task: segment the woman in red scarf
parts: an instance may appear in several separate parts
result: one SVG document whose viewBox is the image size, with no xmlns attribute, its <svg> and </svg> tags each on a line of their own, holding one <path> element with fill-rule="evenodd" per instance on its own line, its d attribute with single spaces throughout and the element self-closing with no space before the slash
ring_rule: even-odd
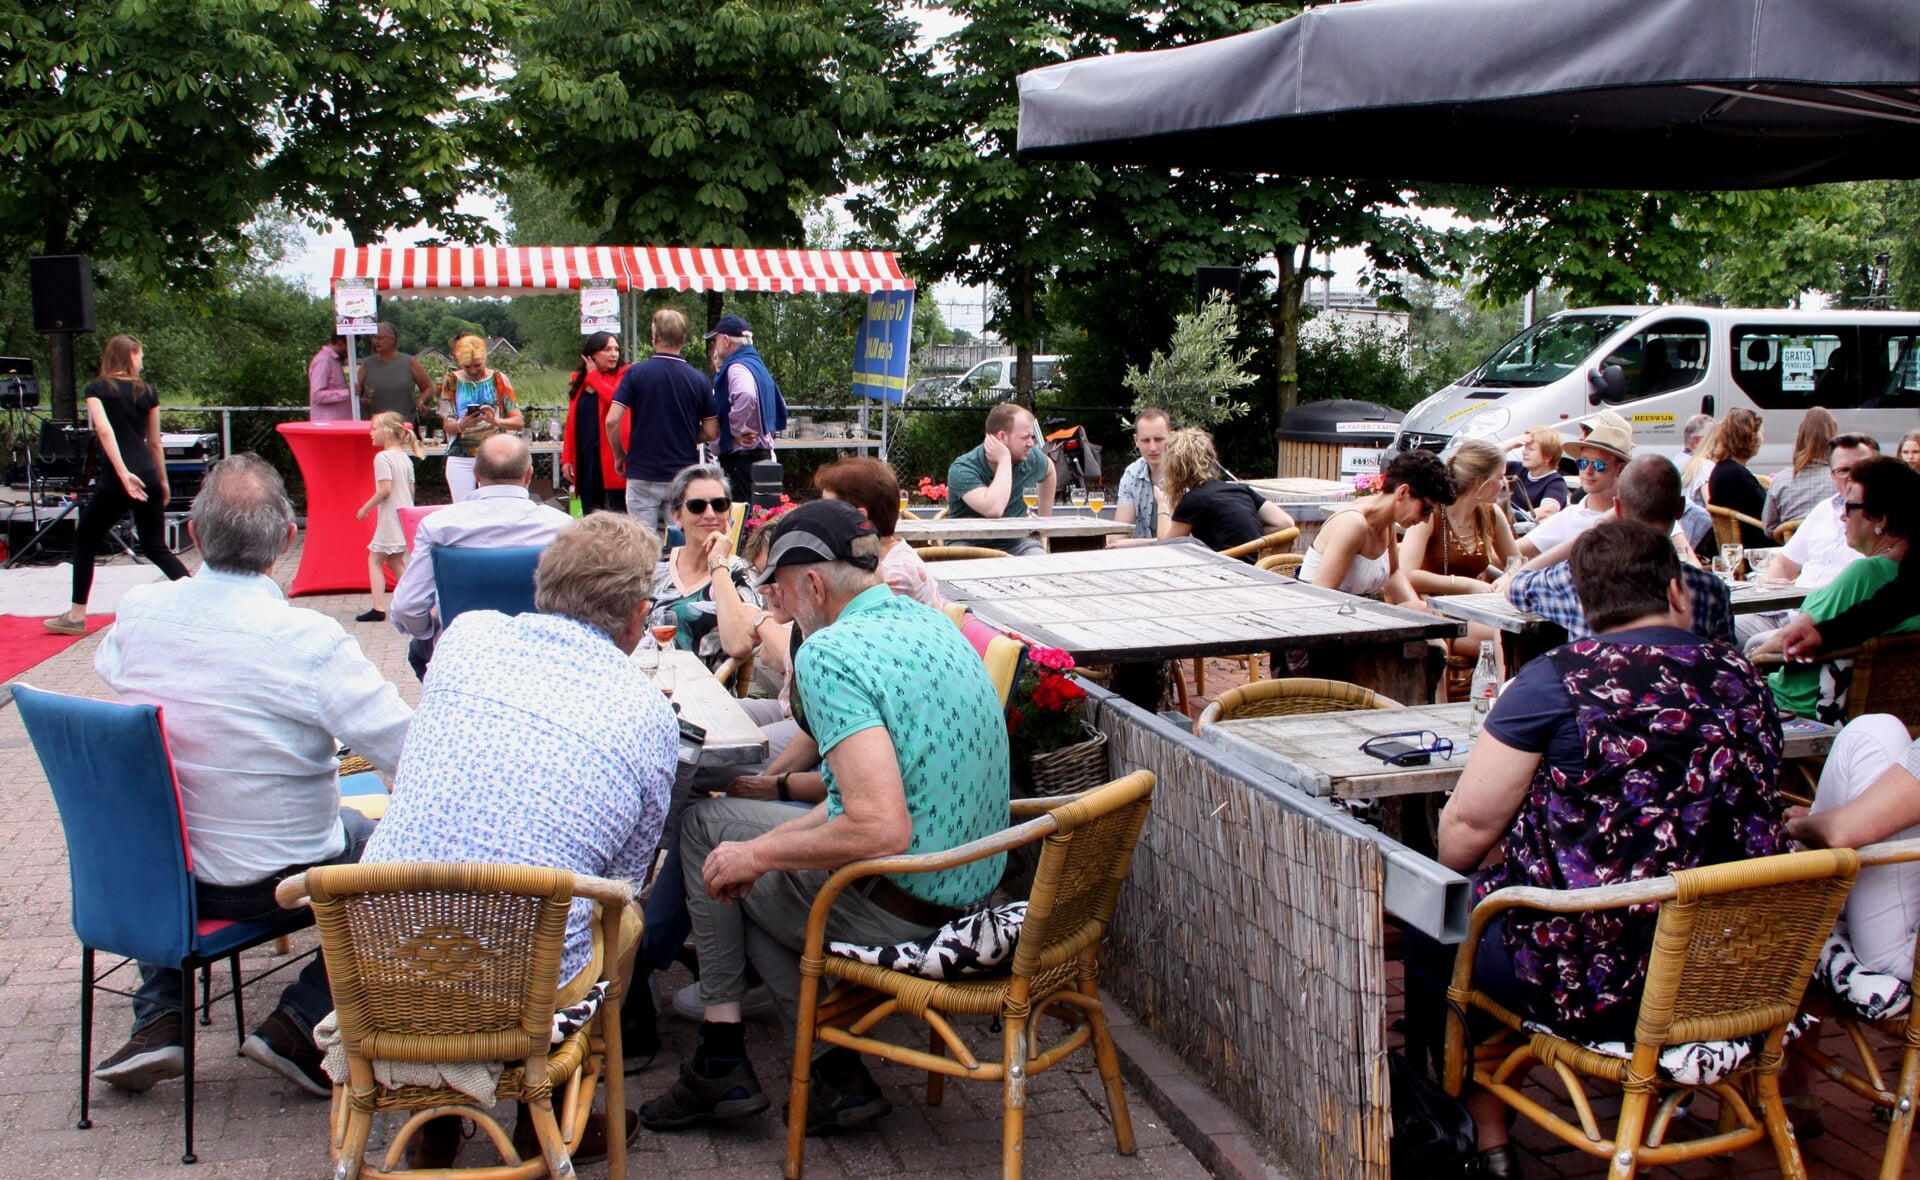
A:
<svg viewBox="0 0 1920 1180">
<path fill-rule="evenodd" d="M 625 512 L 625 480 L 603 456 L 606 414 L 627 366 L 621 363 L 619 342 L 611 332 L 597 332 L 587 337 L 581 353 L 581 365 L 571 374 L 568 411 L 565 420 L 561 466 L 562 479 L 575 487 L 585 512 L 602 511 Z"/>
</svg>

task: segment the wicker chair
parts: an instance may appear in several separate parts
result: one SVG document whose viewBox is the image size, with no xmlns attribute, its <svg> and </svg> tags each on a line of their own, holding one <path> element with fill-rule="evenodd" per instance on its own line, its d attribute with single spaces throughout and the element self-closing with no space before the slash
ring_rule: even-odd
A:
<svg viewBox="0 0 1920 1180">
<path fill-rule="evenodd" d="M 756 661 L 754 653 L 749 653 L 744 659 L 726 658 L 714 669 L 713 676 L 719 682 L 728 687 L 735 698 L 749 697 L 755 675 Z"/>
<path fill-rule="evenodd" d="M 1090 1041 L 1105 1089 L 1118 1151 L 1132 1156 L 1135 1144 L 1117 1057 L 1096 983 L 1098 952 L 1145 819 L 1155 781 L 1151 772 L 1139 771 L 1081 795 L 1014 801 L 1012 828 L 937 855 L 888 857 L 857 862 L 836 871 L 813 901 L 801 965 L 801 987 L 785 1168 L 787 1180 L 799 1180 L 802 1173 L 812 1057 L 816 1040 L 927 1070 L 929 1105 L 941 1102 L 945 1077 L 1001 1083 L 1003 1090 L 1002 1177 L 1022 1175 L 1026 1078 L 1061 1062 Z M 883 873 L 926 872 L 952 867 L 1044 840 L 1021 937 L 1010 965 L 1003 972 L 940 982 L 824 953 L 826 917 L 838 896 L 860 879 Z M 1001 1022 L 1002 1060 L 981 1060 L 952 1020 L 952 1016 L 991 1017 Z M 929 1049 L 875 1039 L 874 1027 L 895 1013 L 918 1017 L 931 1029 Z M 1043 1045 L 1039 1019 L 1057 1007 L 1065 1027 L 1060 1039 Z"/>
<path fill-rule="evenodd" d="M 1904 1170 L 1917 1105 L 1920 1101 L 1920 1022 L 1911 1008 L 1898 1016 L 1872 1022 L 1857 1014 L 1839 998 L 1830 996 L 1821 1015 L 1846 1035 L 1861 1063 L 1858 1072 L 1819 1048 L 1817 1037 L 1807 1036 L 1793 1043 L 1792 1053 L 1813 1065 L 1821 1074 L 1886 1111 L 1891 1118 L 1880 1171 L 1880 1180 L 1898 1180 Z M 1882 843 L 1857 850 L 1861 869 L 1920 860 L 1920 839 Z M 1900 1044 L 1902 1051 L 1894 1086 L 1890 1088 L 1866 1036 L 1867 1027 L 1876 1027 Z M 1920 944 L 1916 944 L 1914 980 L 1920 980 Z"/>
<path fill-rule="evenodd" d="M 1902 721 L 1912 736 L 1920 737 L 1920 632 L 1880 636 L 1859 646 L 1822 653 L 1820 661 L 1833 666 L 1833 676 L 1822 678 L 1822 696 L 1817 709 L 1821 719 L 1839 723 L 1870 713 L 1890 713 Z M 1752 661 L 1763 670 L 1784 666 L 1778 653 L 1762 653 Z M 1826 694 L 1829 686 L 1837 690 L 1831 701 Z"/>
<path fill-rule="evenodd" d="M 1233 719 L 1335 712 L 1365 709 L 1401 709 L 1401 703 L 1360 686 L 1342 681 L 1308 678 L 1288 678 L 1258 681 L 1241 688 L 1228 690 L 1207 706 L 1194 723 L 1194 733 L 1199 734 L 1204 724 Z"/>
<path fill-rule="evenodd" d="M 1266 556 L 1282 552 L 1301 536 L 1301 531 L 1296 525 L 1261 537 L 1255 540 L 1220 551 L 1222 556 L 1240 558 L 1252 555 Z"/>
<path fill-rule="evenodd" d="M 1010 556 L 1006 551 L 980 546 L 951 545 L 935 545 L 916 550 L 917 555 L 925 562 L 935 562 L 961 560 L 1004 558 Z"/>
<path fill-rule="evenodd" d="M 1296 553 L 1278 553 L 1261 557 L 1256 564 L 1260 569 L 1297 577 L 1300 568 L 1304 561 L 1304 554 Z"/>
<path fill-rule="evenodd" d="M 1521 887 L 1498 890 L 1476 906 L 1447 992 L 1450 1003 L 1488 1013 L 1506 1028 L 1469 1054 L 1463 1022 L 1447 1021 L 1446 1090 L 1458 1095 L 1466 1078 L 1571 1147 L 1610 1161 L 1609 1180 L 1628 1180 L 1641 1164 L 1667 1165 L 1734 1151 L 1770 1138 L 1784 1177 L 1806 1176 L 1781 1101 L 1778 1080 L 1787 1028 L 1797 1013 L 1822 946 L 1850 891 L 1859 859 L 1848 849 L 1797 853 L 1680 871 L 1668 877 L 1567 892 Z M 1574 914 L 1646 904 L 1660 905 L 1630 1059 L 1613 1057 L 1528 1025 L 1472 985 L 1473 954 L 1491 919 L 1512 908 Z M 1662 1049 L 1671 1045 L 1759 1037 L 1757 1050 L 1725 1077 L 1695 1087 L 1668 1080 L 1656 1068 Z M 1712 1134 L 1681 1142 L 1664 1142 L 1677 1106 L 1699 1091 L 1712 1092 L 1721 1107 L 1720 1124 Z M 1521 1091 L 1524 1077 L 1535 1064 L 1546 1064 L 1566 1088 L 1579 1125 L 1567 1121 Z M 1581 1077 L 1602 1080 L 1625 1091 L 1612 1136 L 1599 1125 Z"/>
<path fill-rule="evenodd" d="M 283 881 L 275 894 L 282 905 L 312 904 L 351 1077 L 333 1089 L 331 1144 L 336 1178 L 387 1177 L 398 1166 L 413 1135 L 438 1114 L 461 1114 L 485 1130 L 506 1164 L 435 1174 L 503 1180 L 573 1176 L 570 1156 L 580 1145 L 606 1061 L 620 1062 L 619 973 L 611 962 L 632 890 L 627 884 L 546 868 L 495 865 L 397 863 L 317 867 Z M 428 1086 L 385 1087 L 375 1079 L 374 1060 L 411 1063 L 504 1062 L 498 1096 L 527 1103 L 544 1156 L 522 1161 L 498 1121 L 457 1089 Z M 594 975 L 609 986 L 596 1018 L 557 1046 L 549 1044 L 569 906 L 575 896 L 596 901 Z M 381 1166 L 363 1159 L 374 1113 L 414 1111 L 394 1137 Z M 607 1136 L 609 1177 L 625 1177 L 624 1104 L 615 1100 Z M 563 1095 L 556 1118 L 553 1092 Z"/>
<path fill-rule="evenodd" d="M 1777 542 L 1783 545 L 1787 543 L 1804 522 L 1805 517 L 1783 522 L 1775 526 L 1772 535 Z"/>
<path fill-rule="evenodd" d="M 1761 521 L 1749 515 L 1725 507 L 1709 504 L 1708 509 L 1713 521 L 1716 546 L 1744 545 L 1741 525 L 1750 526 L 1764 535 L 1766 531 Z"/>
</svg>

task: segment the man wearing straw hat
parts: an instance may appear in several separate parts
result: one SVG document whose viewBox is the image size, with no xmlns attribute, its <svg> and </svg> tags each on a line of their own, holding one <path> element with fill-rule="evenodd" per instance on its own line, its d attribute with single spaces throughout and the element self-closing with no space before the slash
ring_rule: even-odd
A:
<svg viewBox="0 0 1920 1180">
<path fill-rule="evenodd" d="M 1552 516 L 1518 542 L 1521 553 L 1528 558 L 1536 558 L 1614 515 L 1615 490 L 1620 474 L 1633 452 L 1631 430 L 1622 418 L 1608 411 L 1596 420 L 1590 434 L 1583 440 L 1566 444 L 1563 452 L 1577 461 L 1585 498 Z"/>
</svg>

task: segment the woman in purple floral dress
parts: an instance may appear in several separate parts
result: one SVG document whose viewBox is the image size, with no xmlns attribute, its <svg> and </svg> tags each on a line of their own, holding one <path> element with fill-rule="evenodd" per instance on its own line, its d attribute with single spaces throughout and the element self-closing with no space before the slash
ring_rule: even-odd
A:
<svg viewBox="0 0 1920 1180">
<path fill-rule="evenodd" d="M 1578 541 L 1570 558 L 1573 578 L 1595 636 L 1556 649 L 1524 667 L 1497 703 L 1441 819 L 1438 859 L 1458 872 L 1476 873 L 1477 896 L 1511 884 L 1565 890 L 1659 877 L 1679 869 L 1775 854 L 1784 850 L 1783 809 L 1776 787 L 1782 733 L 1764 681 L 1733 647 L 1702 639 L 1690 630 L 1690 601 L 1670 539 L 1648 525 L 1619 519 L 1596 526 Z M 1586 915 L 1550 915 L 1514 910 L 1491 928 L 1476 951 L 1474 984 L 1514 1010 L 1584 1040 L 1631 1040 L 1658 909 L 1646 906 Z M 1513 1174 L 1499 1103 L 1484 1094 L 1469 1099 L 1490 1175 Z M 1453 957 L 1449 947 L 1436 964 L 1442 981 Z"/>
</svg>

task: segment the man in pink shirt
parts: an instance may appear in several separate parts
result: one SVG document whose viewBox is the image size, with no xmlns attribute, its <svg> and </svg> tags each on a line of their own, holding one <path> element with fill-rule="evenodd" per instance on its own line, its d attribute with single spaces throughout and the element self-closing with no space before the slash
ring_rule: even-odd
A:
<svg viewBox="0 0 1920 1180">
<path fill-rule="evenodd" d="M 344 368 L 348 345 L 348 337 L 337 333 L 312 358 L 309 367 L 310 417 L 313 421 L 350 420 L 354 415 L 351 389 Z"/>
<path fill-rule="evenodd" d="M 786 426 L 787 408 L 783 395 L 753 343 L 752 328 L 741 316 L 725 315 L 706 336 L 715 373 L 714 386 L 715 416 L 723 423 L 719 440 L 719 462 L 728 475 L 733 500 L 748 503 L 752 490 L 751 472 L 754 463 L 772 458 L 772 435 Z"/>
</svg>

